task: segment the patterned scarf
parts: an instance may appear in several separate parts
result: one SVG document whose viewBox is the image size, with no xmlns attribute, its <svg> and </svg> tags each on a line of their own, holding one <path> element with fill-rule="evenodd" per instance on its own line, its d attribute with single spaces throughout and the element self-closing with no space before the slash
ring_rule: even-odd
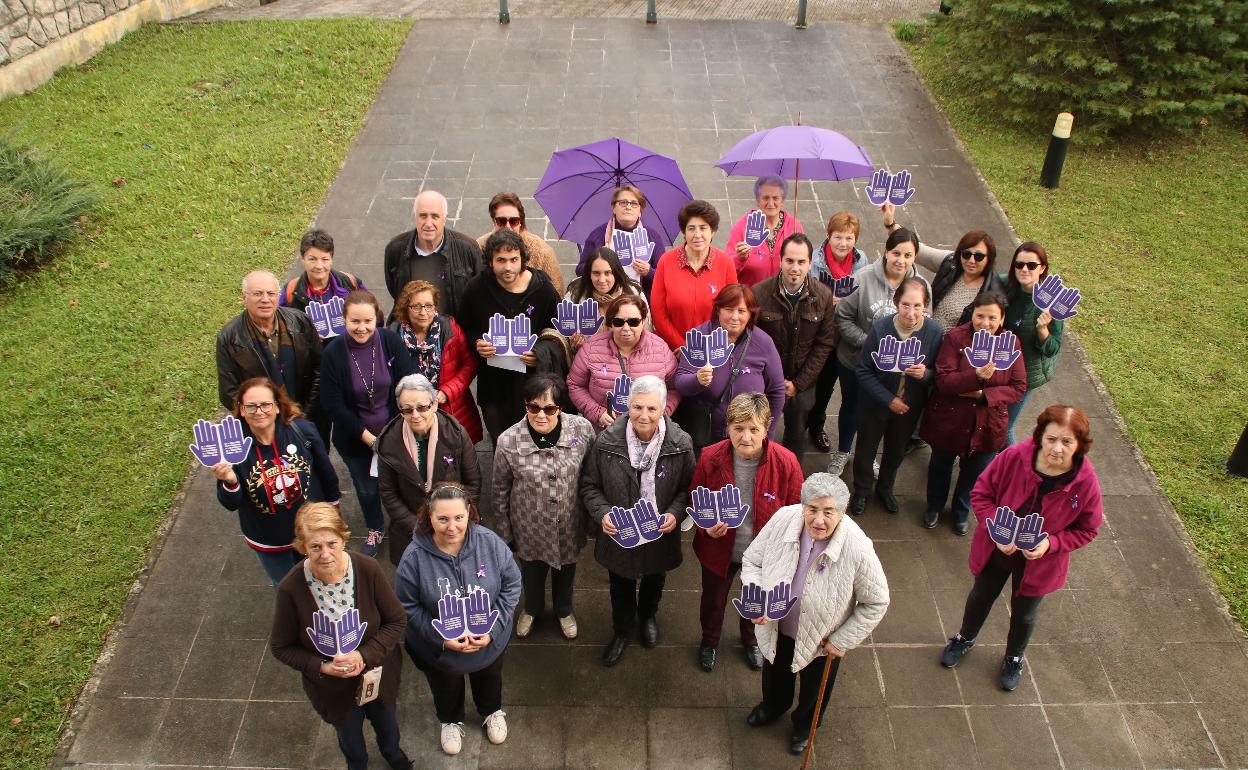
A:
<svg viewBox="0 0 1248 770">
<path fill-rule="evenodd" d="M 423 344 L 418 340 L 408 323 L 400 323 L 400 336 L 410 352 L 417 372 L 424 375 L 436 389 L 439 385 L 439 377 L 441 365 L 442 345 L 440 337 L 441 333 L 441 317 L 435 314 Z"/>
<path fill-rule="evenodd" d="M 643 449 L 642 442 L 636 434 L 631 420 L 626 423 L 626 441 L 630 462 L 633 468 L 641 472 L 641 497 L 650 501 L 658 508 L 659 504 L 656 498 L 655 478 L 657 461 L 665 436 L 666 428 L 665 420 L 660 419 L 657 429 L 650 442 Z"/>
</svg>

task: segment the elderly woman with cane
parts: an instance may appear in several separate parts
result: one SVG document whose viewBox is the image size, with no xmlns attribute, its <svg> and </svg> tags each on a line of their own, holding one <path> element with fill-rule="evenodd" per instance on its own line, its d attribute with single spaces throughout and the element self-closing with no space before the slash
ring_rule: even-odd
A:
<svg viewBox="0 0 1248 770">
<path fill-rule="evenodd" d="M 862 642 L 882 619 L 890 602 L 887 580 L 871 541 L 853 520 L 844 517 L 850 492 L 840 477 L 818 472 L 802 483 L 800 505 L 784 506 L 773 515 L 743 555 L 741 576 L 743 587 L 753 585 L 767 591 L 789 584 L 787 613 L 777 622 L 758 617 L 757 638 L 765 660 L 762 673 L 763 700 L 748 715 L 747 724 L 757 728 L 775 721 L 792 707 L 796 678 L 801 680 L 797 706 L 792 713 L 791 753 L 807 755 L 843 656 Z M 810 665 L 820 656 L 826 656 L 823 666 Z"/>
</svg>

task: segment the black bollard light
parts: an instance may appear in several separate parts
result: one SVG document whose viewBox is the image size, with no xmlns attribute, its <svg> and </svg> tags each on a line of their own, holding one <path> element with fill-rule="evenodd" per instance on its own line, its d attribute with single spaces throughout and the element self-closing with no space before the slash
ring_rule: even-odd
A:
<svg viewBox="0 0 1248 770">
<path fill-rule="evenodd" d="M 506 24 L 510 22 L 510 18 L 507 0 L 500 0 L 499 21 L 500 24 Z"/>
<path fill-rule="evenodd" d="M 798 29 L 804 29 L 808 28 L 807 17 L 807 0 L 799 0 L 798 4 L 797 19 L 795 27 Z"/>
<path fill-rule="evenodd" d="M 1073 113 L 1063 112 L 1057 116 L 1041 173 L 1040 184 L 1045 188 L 1054 189 L 1058 187 L 1066 156 L 1074 118 Z"/>
<path fill-rule="evenodd" d="M 656 4 L 655 0 L 648 0 L 647 8 L 646 23 L 651 24 L 657 24 L 657 17 Z"/>
<path fill-rule="evenodd" d="M 1227 470 L 1229 474 L 1244 478 L 1248 478 L 1248 427 L 1245 428 L 1231 456 L 1227 462 Z"/>
</svg>

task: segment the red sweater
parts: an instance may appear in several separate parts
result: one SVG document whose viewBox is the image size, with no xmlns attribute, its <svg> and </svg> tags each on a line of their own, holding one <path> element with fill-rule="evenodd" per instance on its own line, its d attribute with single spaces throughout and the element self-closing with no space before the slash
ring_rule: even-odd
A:
<svg viewBox="0 0 1248 770">
<path fill-rule="evenodd" d="M 750 502 L 752 523 L 741 526 L 752 526 L 754 537 L 780 507 L 799 503 L 804 476 L 801 466 L 793 453 L 776 442 L 768 440 L 755 474 L 753 498 Z M 690 489 L 702 486 L 715 491 L 734 481 L 732 447 L 727 439 L 704 449 L 694 471 Z M 721 577 L 726 577 L 735 538 L 735 529 L 720 538 L 711 538 L 699 527 L 695 533 L 693 547 L 700 561 L 707 569 Z"/>
<path fill-rule="evenodd" d="M 720 290 L 726 286 L 737 282 L 737 273 L 732 259 L 722 250 L 712 247 L 706 262 L 696 275 L 688 266 L 684 246 L 670 249 L 659 261 L 655 273 L 650 304 L 655 331 L 664 339 L 673 351 L 684 344 L 686 331 L 710 319 L 714 299 Z"/>
</svg>

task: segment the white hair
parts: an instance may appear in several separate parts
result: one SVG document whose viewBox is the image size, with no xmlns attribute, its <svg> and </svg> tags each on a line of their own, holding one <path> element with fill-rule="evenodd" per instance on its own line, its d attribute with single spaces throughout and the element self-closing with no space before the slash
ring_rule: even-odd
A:
<svg viewBox="0 0 1248 770">
<path fill-rule="evenodd" d="M 801 501 L 803 506 L 812 500 L 829 497 L 833 499 L 835 506 L 840 509 L 844 509 L 847 505 L 850 497 L 850 493 L 845 483 L 840 477 L 827 473 L 815 473 L 806 479 L 801 488 Z"/>
<path fill-rule="evenodd" d="M 415 372 L 404 377 L 399 381 L 395 387 L 395 397 L 398 398 L 404 391 L 412 391 L 429 394 L 430 398 L 436 403 L 436 395 L 437 391 L 426 376 Z"/>
<path fill-rule="evenodd" d="M 266 276 L 280 287 L 280 283 L 276 275 L 269 271 L 265 270 L 254 270 L 244 275 L 241 284 L 241 291 L 245 294 L 248 290 L 248 286 L 249 278 L 256 276 Z"/>
<path fill-rule="evenodd" d="M 659 397 L 660 404 L 665 404 L 667 396 L 667 389 L 663 380 L 655 375 L 644 375 L 636 379 L 632 384 L 629 397 L 630 406 L 633 396 L 638 394 L 657 393 Z"/>
<path fill-rule="evenodd" d="M 427 197 L 432 198 L 440 203 L 443 217 L 446 218 L 449 214 L 449 210 L 447 198 L 441 193 L 434 190 L 426 190 L 417 195 L 413 203 L 412 213 L 415 219 L 419 205 L 422 199 Z"/>
</svg>

